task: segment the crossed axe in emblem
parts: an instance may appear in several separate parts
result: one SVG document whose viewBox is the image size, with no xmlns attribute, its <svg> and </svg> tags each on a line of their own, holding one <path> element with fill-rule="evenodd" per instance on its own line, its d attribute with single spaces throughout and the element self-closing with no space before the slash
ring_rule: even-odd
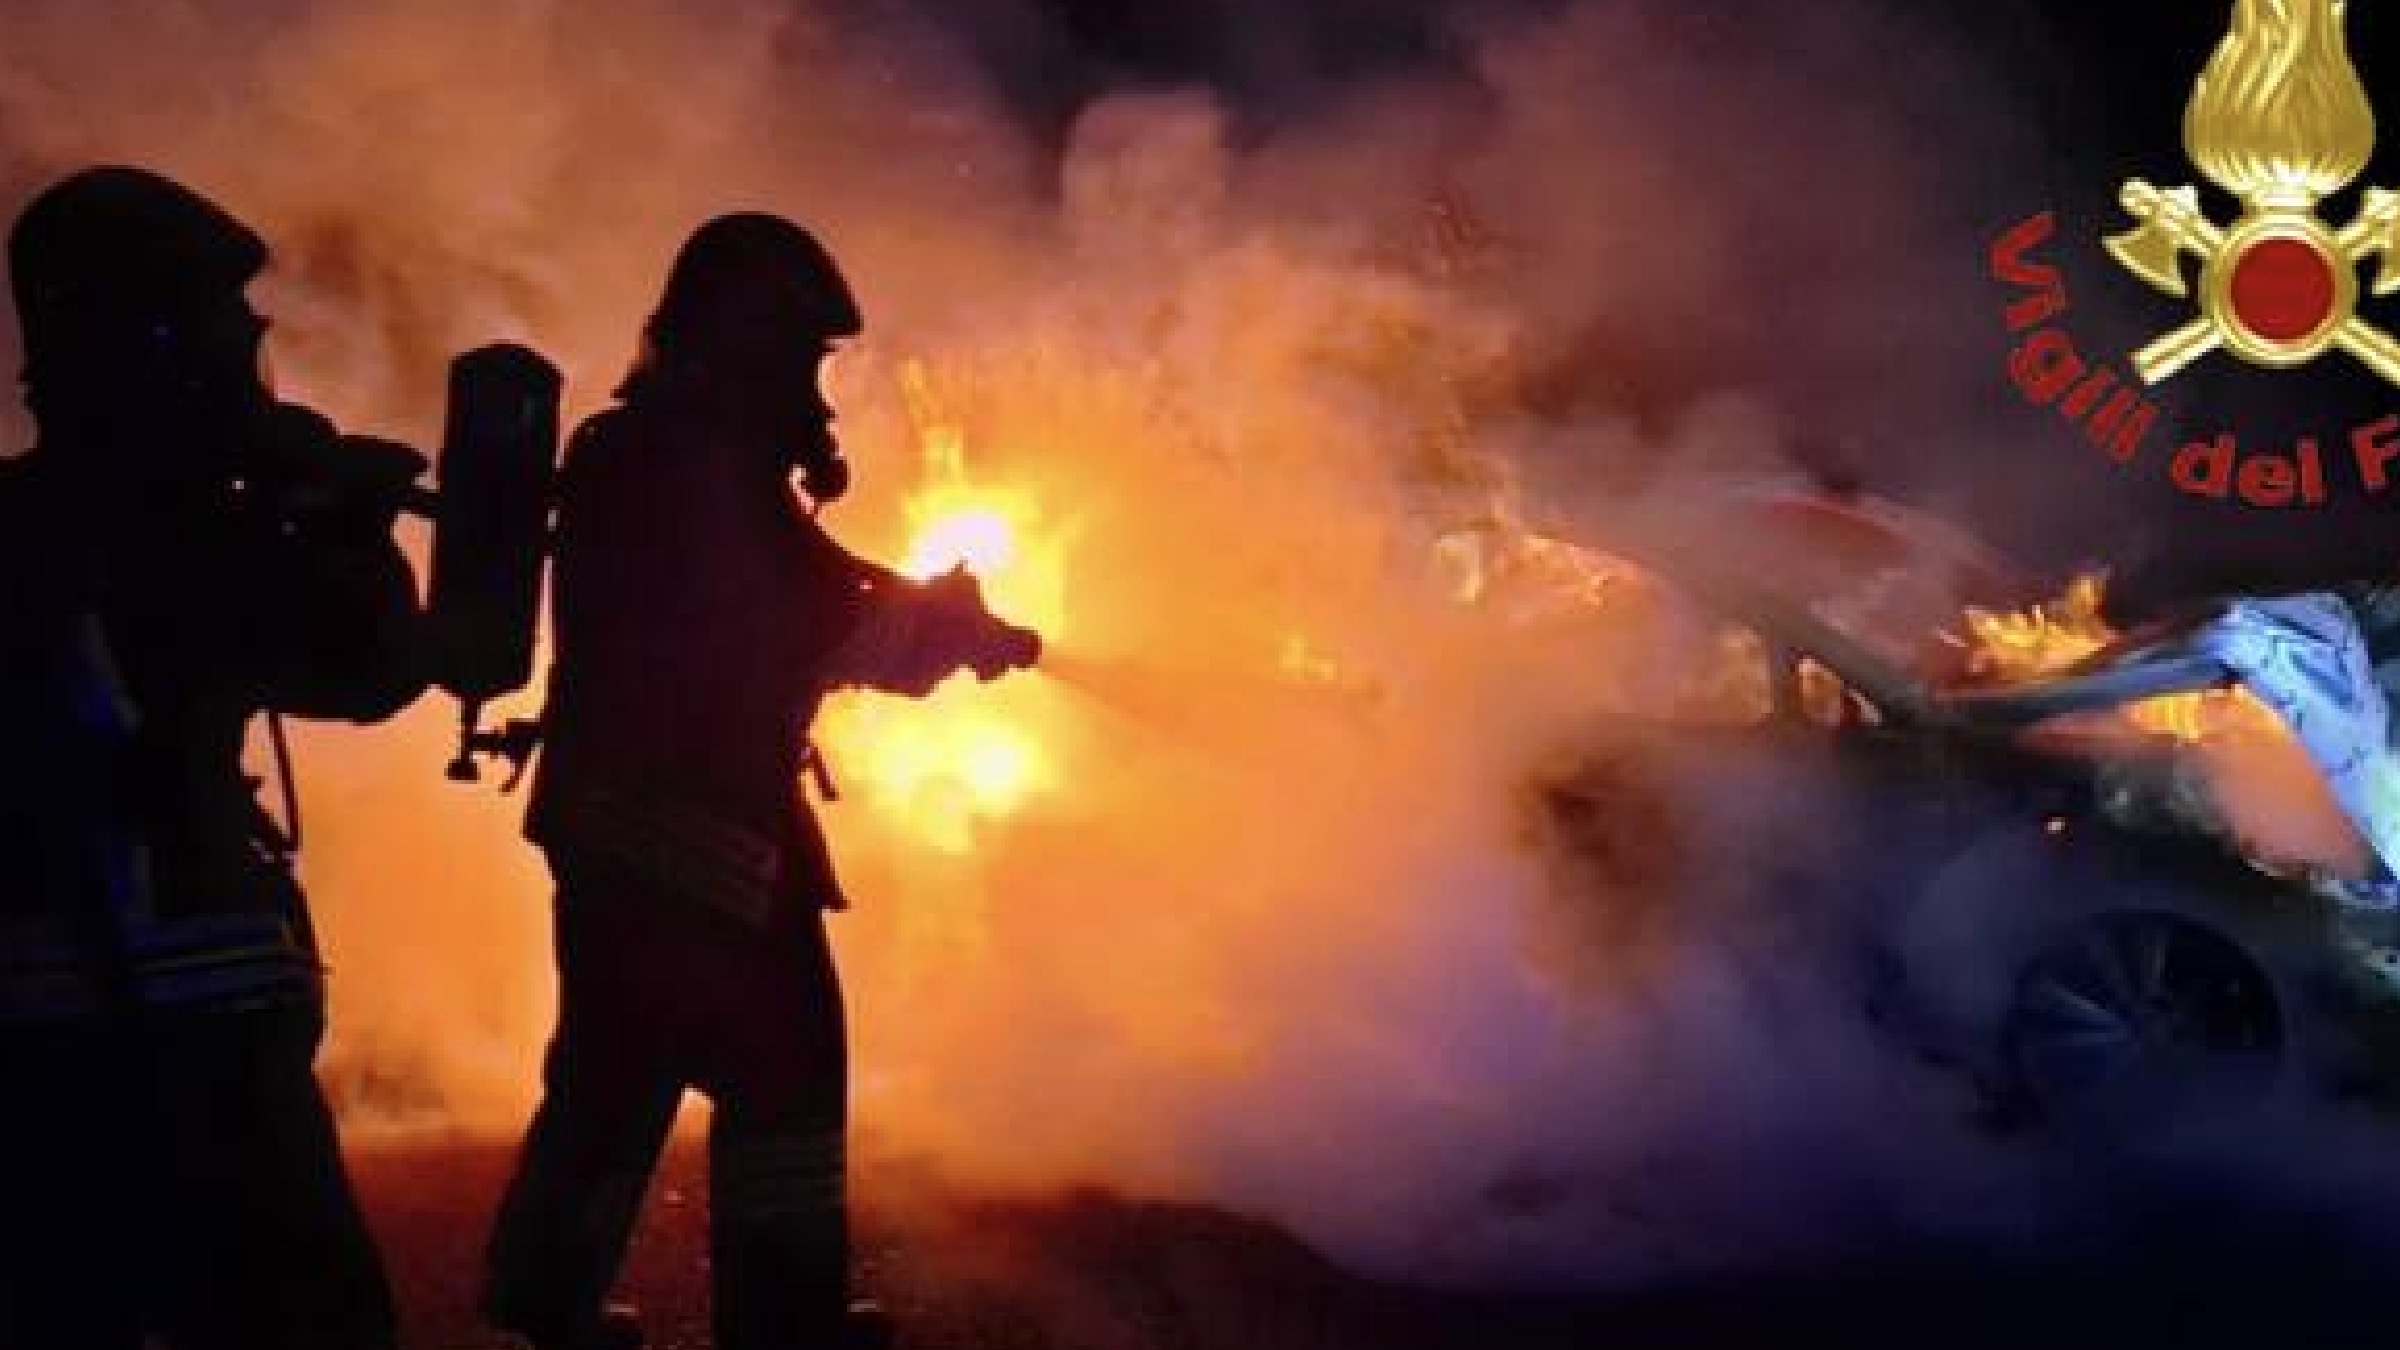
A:
<svg viewBox="0 0 2400 1350">
<path fill-rule="evenodd" d="M 2106 240 L 2109 251 L 2121 264 L 2152 287 L 2177 299 L 2191 295 L 2181 264 L 2186 254 L 2199 258 L 2204 291 L 2200 316 L 2144 346 L 2132 359 L 2138 375 L 2151 386 L 2172 378 L 2200 358 L 2223 347 L 2258 365 L 2296 367 L 2337 346 L 2389 382 L 2400 386 L 2400 341 L 2358 314 L 2358 270 L 2371 258 L 2381 262 L 2370 293 L 2380 297 L 2400 292 L 2400 192 L 2377 188 L 2365 192 L 2357 217 L 2337 231 L 2309 212 L 2284 207 L 2255 210 L 2228 231 L 2209 220 L 2192 185 L 2165 191 L 2139 179 L 2124 184 L 2119 201 L 2138 223 L 2134 229 Z M 2332 294 L 2322 319 L 2311 332 L 2294 337 L 2260 335 L 2240 313 L 2234 293 L 2235 275 L 2253 248 L 2272 241 L 2303 246 L 2325 267 Z"/>
</svg>

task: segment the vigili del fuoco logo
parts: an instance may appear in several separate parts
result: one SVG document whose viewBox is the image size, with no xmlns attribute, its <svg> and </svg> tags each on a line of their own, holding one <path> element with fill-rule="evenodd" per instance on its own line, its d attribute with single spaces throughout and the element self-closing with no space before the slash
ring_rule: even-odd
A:
<svg viewBox="0 0 2400 1350">
<path fill-rule="evenodd" d="M 2400 390 L 2400 343 L 2364 310 L 2365 301 L 2400 293 L 2400 193 L 2370 186 L 2348 222 L 2329 222 L 2319 204 L 2352 185 L 2366 169 L 2376 142 L 2375 114 L 2346 42 L 2347 0 L 2236 0 L 2231 27 L 2197 81 L 2184 117 L 2184 146 L 2195 170 L 2241 203 L 2237 220 L 2212 220 L 2193 184 L 2162 188 L 2139 178 L 2123 183 L 2118 199 L 2133 224 L 2102 242 L 2119 265 L 2160 293 L 2191 304 L 2191 316 L 2126 357 L 2132 378 L 2081 350 L 2066 326 L 2070 303 L 2062 272 L 2038 256 L 2057 234 L 2056 213 L 2045 212 L 2009 228 L 1990 249 L 1991 274 L 2014 292 L 2003 318 L 2016 341 L 2007 362 L 2010 380 L 2036 406 L 2052 408 L 2118 462 L 2132 465 L 2159 434 L 2159 411 L 2145 394 L 2205 360 L 2232 360 L 2271 370 L 2294 370 L 2324 360 L 2351 360 Z M 2330 461 L 2346 461 L 2365 491 L 2382 492 L 2400 471 L 2400 413 L 2347 429 L 2332 448 L 2304 436 L 2288 452 L 2245 449 L 2231 431 L 2189 440 L 2172 453 L 2169 477 L 2186 492 L 2273 508 L 2326 502 Z"/>
</svg>

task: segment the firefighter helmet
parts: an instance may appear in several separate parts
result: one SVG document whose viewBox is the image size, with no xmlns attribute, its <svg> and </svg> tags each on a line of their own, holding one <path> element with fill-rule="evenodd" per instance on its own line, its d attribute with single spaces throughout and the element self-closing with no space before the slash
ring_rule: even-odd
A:
<svg viewBox="0 0 2400 1350">
<path fill-rule="evenodd" d="M 827 249 L 806 229 L 784 218 L 758 211 L 720 215 L 697 229 L 678 252 L 647 334 L 655 351 L 671 357 L 757 341 L 829 340 L 859 336 L 864 320 L 848 283 Z"/>
<path fill-rule="evenodd" d="M 241 290 L 267 265 L 268 251 L 259 235 L 213 202 L 182 185 L 148 170 L 112 165 L 84 169 L 43 190 L 21 213 L 7 241 L 11 281 L 30 346 L 42 325 L 70 314 L 96 318 L 149 309 L 194 291 Z"/>
</svg>

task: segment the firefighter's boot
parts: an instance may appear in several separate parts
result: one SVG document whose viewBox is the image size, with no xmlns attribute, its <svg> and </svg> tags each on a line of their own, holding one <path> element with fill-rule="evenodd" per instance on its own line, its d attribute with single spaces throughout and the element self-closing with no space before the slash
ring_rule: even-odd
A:
<svg viewBox="0 0 2400 1350">
<path fill-rule="evenodd" d="M 485 1315 L 492 1326 L 523 1338 L 535 1350 L 639 1350 L 646 1342 L 634 1309 L 605 1300 L 641 1205 L 647 1178 L 637 1172 L 585 1183 L 579 1194 L 568 1191 L 568 1178 L 544 1165 L 549 1160 L 535 1149 L 506 1199 L 490 1253 Z"/>
<path fill-rule="evenodd" d="M 819 1346 L 872 1350 L 889 1341 L 888 1326 L 880 1340 L 874 1338 L 881 1316 L 853 1306 L 848 1296 L 850 1251 L 844 1191 L 844 1142 L 840 1130 L 751 1131 L 719 1114 L 711 1139 L 711 1233 L 713 1309 L 718 1350 L 816 1350 Z"/>
<path fill-rule="evenodd" d="M 550 1327 L 546 1328 L 500 1325 L 502 1329 L 519 1336 L 530 1350 L 645 1350 L 647 1340 L 637 1310 L 626 1304 L 610 1303 L 596 1317 L 574 1328 Z"/>
</svg>

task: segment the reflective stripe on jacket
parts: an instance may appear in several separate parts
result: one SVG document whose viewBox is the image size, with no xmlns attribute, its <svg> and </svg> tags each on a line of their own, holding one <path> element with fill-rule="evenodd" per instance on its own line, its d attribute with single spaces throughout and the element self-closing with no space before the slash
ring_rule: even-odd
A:
<svg viewBox="0 0 2400 1350">
<path fill-rule="evenodd" d="M 315 1004 L 323 997 L 323 973 L 303 934 L 290 922 L 270 915 L 239 913 L 147 922 L 126 928 L 118 951 L 96 952 L 88 936 L 60 920 L 18 918 L 0 927 L 0 1026 L 54 1023 L 195 1006 L 236 1007 Z"/>
</svg>

